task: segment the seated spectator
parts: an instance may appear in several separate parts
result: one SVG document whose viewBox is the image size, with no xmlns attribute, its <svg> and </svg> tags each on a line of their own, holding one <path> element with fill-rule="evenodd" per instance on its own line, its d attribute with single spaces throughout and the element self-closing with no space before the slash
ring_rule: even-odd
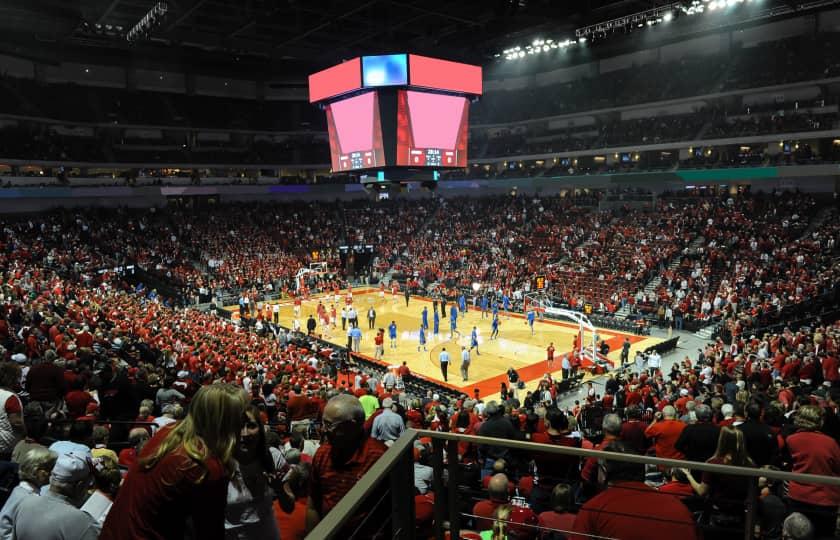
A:
<svg viewBox="0 0 840 540">
<path fill-rule="evenodd" d="M 414 449 L 414 484 L 417 494 L 424 495 L 432 489 L 433 477 L 433 468 L 429 465 L 430 457 L 429 447 L 416 443 Z"/>
<path fill-rule="evenodd" d="M 678 468 L 671 468 L 669 475 L 670 480 L 658 487 L 658 490 L 663 493 L 674 495 L 681 499 L 685 499 L 695 496 L 695 493 L 684 472 Z"/>
<path fill-rule="evenodd" d="M 540 528 L 549 530 L 541 530 L 539 539 L 549 539 L 557 536 L 557 533 L 562 534 L 566 534 L 574 530 L 574 523 L 576 516 L 572 512 L 574 509 L 574 494 L 570 485 L 566 484 L 557 484 L 552 491 L 550 503 L 551 510 L 540 513 L 538 519 L 538 524 Z"/>
<path fill-rule="evenodd" d="M 489 529 L 493 527 L 493 519 L 498 508 L 507 505 L 509 500 L 509 494 L 508 487 L 509 481 L 507 476 L 503 474 L 496 474 L 492 476 L 487 488 L 488 494 L 488 498 L 475 503 L 472 512 L 475 516 L 475 529 L 481 531 Z"/>
<path fill-rule="evenodd" d="M 93 516 L 99 527 L 103 524 L 113 504 L 122 481 L 122 476 L 117 461 L 106 454 L 98 457 L 94 457 L 92 471 L 94 482 L 94 490 L 81 509 Z"/>
<path fill-rule="evenodd" d="M 103 457 L 107 457 L 113 460 L 114 464 L 118 462 L 118 457 L 115 451 L 107 448 L 109 440 L 109 431 L 107 427 L 103 425 L 97 425 L 93 427 L 92 439 L 93 445 L 91 452 L 92 458 Z"/>
<path fill-rule="evenodd" d="M 129 447 L 122 449 L 118 456 L 118 462 L 121 467 L 131 468 L 134 464 L 143 447 L 151 437 L 147 428 L 133 428 L 129 434 Z"/>
<path fill-rule="evenodd" d="M 279 538 L 283 540 L 304 540 L 306 535 L 307 486 L 309 482 L 310 468 L 309 463 L 293 463 L 293 459 L 287 454 L 288 461 L 291 467 L 286 479 L 286 483 L 295 497 L 295 503 L 292 512 L 286 512 L 281 507 L 279 501 L 274 502 L 274 513 L 279 532 Z"/>
<path fill-rule="evenodd" d="M 39 404 L 29 403 L 24 407 L 23 414 L 26 435 L 15 447 L 12 454 L 12 461 L 19 463 L 28 450 L 35 448 L 46 448 L 41 442 L 47 432 L 49 425 L 42 408 Z"/>
<path fill-rule="evenodd" d="M 14 520 L 21 501 L 28 496 L 40 496 L 41 488 L 49 484 L 50 475 L 58 457 L 56 453 L 42 446 L 29 449 L 20 459 L 18 473 L 21 482 L 13 489 L 0 512 L 0 539 L 9 540 L 14 539 Z"/>
<path fill-rule="evenodd" d="M 608 485 L 607 489 L 585 503 L 577 514 L 574 525 L 575 531 L 582 534 L 631 540 L 648 540 L 653 529 L 657 537 L 666 538 L 678 538 L 682 540 L 695 540 L 699 538 L 693 516 L 681 501 L 672 496 L 660 493 L 644 483 L 644 465 L 608 460 L 606 464 L 605 478 Z M 625 454 L 632 453 L 622 442 L 614 442 L 607 450 L 613 452 Z"/>
<path fill-rule="evenodd" d="M 99 535 L 99 526 L 89 514 L 79 509 L 87 497 L 87 492 L 91 478 L 91 463 L 88 457 L 73 453 L 59 454 L 50 475 L 49 488 L 40 496 L 27 496 L 21 501 L 13 518 L 14 528 L 13 537 L 20 540 L 62 540 L 70 538 L 82 540 L 95 540 Z"/>
<path fill-rule="evenodd" d="M 785 540 L 812 540 L 814 537 L 814 527 L 810 520 L 803 514 L 798 512 L 793 512 L 784 520 L 782 528 L 782 538 Z"/>
</svg>

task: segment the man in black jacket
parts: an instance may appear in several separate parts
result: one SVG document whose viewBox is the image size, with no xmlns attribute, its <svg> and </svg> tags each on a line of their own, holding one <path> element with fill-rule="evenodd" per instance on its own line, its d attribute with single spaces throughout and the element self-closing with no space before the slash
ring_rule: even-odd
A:
<svg viewBox="0 0 840 540">
<path fill-rule="evenodd" d="M 504 415 L 504 408 L 494 401 L 490 401 L 485 407 L 484 413 L 487 418 L 481 425 L 478 432 L 479 436 L 491 437 L 509 440 L 524 440 L 523 433 L 516 429 L 508 417 Z M 512 461 L 511 450 L 503 446 L 487 445 L 480 445 L 479 454 L 482 458 L 482 479 L 492 473 L 493 464 L 497 459 L 502 459 L 509 463 Z"/>
<path fill-rule="evenodd" d="M 687 461 L 705 462 L 715 454 L 719 436 L 720 428 L 711 422 L 712 418 L 712 410 L 707 404 L 696 405 L 695 412 L 697 423 L 686 425 L 675 444 L 676 449 L 685 454 Z"/>
<path fill-rule="evenodd" d="M 770 427 L 760 421 L 762 411 L 760 403 L 756 401 L 752 401 L 745 407 L 746 420 L 735 427 L 743 432 L 747 451 L 756 466 L 760 467 L 766 465 L 771 464 L 777 455 L 778 445 L 775 437 Z"/>
</svg>

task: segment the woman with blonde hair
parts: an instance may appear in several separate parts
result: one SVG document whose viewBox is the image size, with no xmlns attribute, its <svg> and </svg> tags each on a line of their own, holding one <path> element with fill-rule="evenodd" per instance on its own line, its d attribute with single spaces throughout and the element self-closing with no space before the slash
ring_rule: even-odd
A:
<svg viewBox="0 0 840 540">
<path fill-rule="evenodd" d="M 192 400 L 187 416 L 182 420 L 161 428 L 143 448 L 136 463 L 131 468 L 102 528 L 101 540 L 133 539 L 158 540 L 177 538 L 225 539 L 225 508 L 228 480 L 236 469 L 235 457 L 248 401 L 242 388 L 229 384 L 214 384 L 200 388 Z"/>
<path fill-rule="evenodd" d="M 493 529 L 479 532 L 482 540 L 507 540 L 507 525 L 511 518 L 512 508 L 510 504 L 505 504 L 496 508 L 494 515 Z"/>
</svg>

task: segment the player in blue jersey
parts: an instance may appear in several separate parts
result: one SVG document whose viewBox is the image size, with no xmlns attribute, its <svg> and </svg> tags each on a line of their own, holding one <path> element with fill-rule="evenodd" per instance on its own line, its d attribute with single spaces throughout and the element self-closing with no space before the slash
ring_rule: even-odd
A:
<svg viewBox="0 0 840 540">
<path fill-rule="evenodd" d="M 492 317 L 493 318 L 494 318 L 498 317 L 499 311 L 499 305 L 497 301 L 493 300 L 491 309 Z"/>
<path fill-rule="evenodd" d="M 467 307 L 465 295 L 461 294 L 458 299 L 458 304 L 462 319 L 464 317 L 467 311 Z"/>
<path fill-rule="evenodd" d="M 456 333 L 460 337 L 460 333 L 457 329 L 458 309 L 453 305 L 450 310 L 450 334 L 449 339 L 453 339 L 453 337 Z"/>
<path fill-rule="evenodd" d="M 493 318 L 491 324 L 491 328 L 492 330 L 490 338 L 492 340 L 497 338 L 499 333 L 499 329 L 500 321 L 497 313 Z"/>
<path fill-rule="evenodd" d="M 440 318 L 438 313 L 436 309 L 433 312 L 433 335 L 436 336 L 439 334 L 439 326 Z"/>
<path fill-rule="evenodd" d="M 509 297 L 505 294 L 503 294 L 502 299 L 503 308 L 506 314 L 506 318 L 510 319 L 511 302 Z"/>
<path fill-rule="evenodd" d="M 427 351 L 426 344 L 426 339 L 425 330 L 421 324 L 419 331 L 418 342 L 419 344 L 417 348 L 417 349 L 419 353 L 421 346 L 423 350 L 423 351 Z"/>
<path fill-rule="evenodd" d="M 533 337 L 534 333 L 535 311 L 533 310 L 529 310 L 527 314 L 527 323 L 530 327 Z"/>
<path fill-rule="evenodd" d="M 397 347 L 396 343 L 397 337 L 397 327 L 394 320 L 392 321 L 388 328 L 389 333 L 390 345 L 391 348 L 396 349 Z"/>
<path fill-rule="evenodd" d="M 424 307 L 421 314 L 422 325 L 424 329 L 428 329 L 429 326 L 428 321 L 428 312 L 427 307 L 424 306 Z"/>
<path fill-rule="evenodd" d="M 487 317 L 488 315 L 488 300 L 486 295 L 482 295 L 481 300 L 480 298 L 481 317 L 482 319 Z"/>
<path fill-rule="evenodd" d="M 478 344 L 478 339 L 477 328 L 474 326 L 471 333 L 471 343 L 469 351 L 471 352 L 474 348 L 476 351 L 476 355 L 480 355 L 478 348 L 479 342 Z"/>
</svg>

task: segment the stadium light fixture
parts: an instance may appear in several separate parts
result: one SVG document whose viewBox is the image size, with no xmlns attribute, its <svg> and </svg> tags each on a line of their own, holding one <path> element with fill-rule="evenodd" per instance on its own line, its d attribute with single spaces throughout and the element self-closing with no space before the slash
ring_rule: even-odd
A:
<svg viewBox="0 0 840 540">
<path fill-rule="evenodd" d="M 159 1 L 127 32 L 126 39 L 130 42 L 146 37 L 156 28 L 160 26 L 164 21 L 169 10 L 168 2 Z"/>
</svg>

